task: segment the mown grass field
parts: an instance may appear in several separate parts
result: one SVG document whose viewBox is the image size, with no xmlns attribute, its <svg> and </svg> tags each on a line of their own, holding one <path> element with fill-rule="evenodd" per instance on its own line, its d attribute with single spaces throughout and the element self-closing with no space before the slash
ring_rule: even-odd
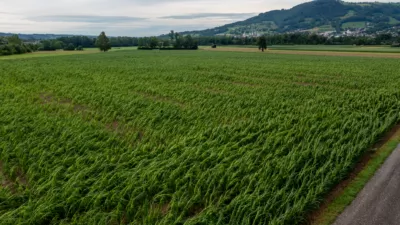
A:
<svg viewBox="0 0 400 225">
<path fill-rule="evenodd" d="M 0 224 L 222 224 L 299 224 L 304 222 L 307 214 L 318 207 L 324 197 L 353 167 L 364 153 L 389 129 L 399 121 L 400 101 L 398 59 L 259 54 L 239 52 L 185 51 L 159 52 L 155 51 L 121 51 L 106 53 L 5 60 L 0 60 L 0 163 L 1 167 L 0 208 Z"/>
<path fill-rule="evenodd" d="M 363 46 L 341 45 L 273 45 L 268 47 L 268 49 L 273 50 L 299 51 L 319 51 L 342 52 L 358 52 L 379 53 L 400 53 L 400 48 L 398 48 L 387 46 Z M 236 48 L 240 49 L 247 48 L 258 49 L 257 46 L 248 45 L 244 46 L 232 45 L 234 46 L 219 46 L 216 48 Z M 210 49 L 210 46 L 202 46 L 201 49 Z"/>
<path fill-rule="evenodd" d="M 62 50 L 52 51 L 42 51 L 24 54 L 13 55 L 7 56 L 2 56 L 1 55 L 0 60 L 5 59 L 14 59 L 33 58 L 40 57 L 61 56 L 70 55 L 85 54 L 89 54 L 100 53 L 100 52 L 98 48 L 87 48 L 83 50 L 85 51 L 66 51 Z M 110 52 L 118 51 L 135 50 L 138 48 L 136 47 L 115 47 L 110 50 Z"/>
<path fill-rule="evenodd" d="M 342 24 L 342 28 L 344 29 L 353 28 L 365 28 L 366 26 L 366 21 L 362 21 L 364 22 L 347 22 Z"/>
<path fill-rule="evenodd" d="M 373 54 L 378 53 L 393 53 L 400 54 L 400 48 L 395 48 L 388 46 L 362 46 L 340 45 L 333 46 L 327 45 L 275 45 L 271 46 L 267 46 L 269 50 L 276 50 L 289 53 L 294 51 L 303 52 L 330 52 L 371 53 Z M 26 54 L 6 56 L 1 56 L 0 60 L 9 59 L 20 59 L 41 57 L 60 56 L 72 55 L 89 54 L 102 53 L 96 48 L 87 48 L 83 51 L 65 51 L 61 50 L 53 51 L 43 51 Z M 259 47 L 252 45 L 228 45 L 226 46 L 220 46 L 219 45 L 217 49 L 213 49 L 209 46 L 200 46 L 200 50 L 224 50 L 229 49 L 234 51 L 238 51 L 251 50 L 257 51 Z M 115 47 L 110 50 L 110 52 L 121 51 L 126 51 L 137 50 L 137 47 Z"/>
<path fill-rule="evenodd" d="M 276 50 L 291 50 L 312 51 L 326 51 L 347 52 L 361 52 L 382 53 L 400 53 L 400 48 L 397 48 L 389 46 L 363 46 L 341 45 L 333 46 L 327 45 L 292 45 L 294 46 L 286 45 L 279 45 L 275 46 L 271 46 L 271 48 L 269 49 Z"/>
</svg>

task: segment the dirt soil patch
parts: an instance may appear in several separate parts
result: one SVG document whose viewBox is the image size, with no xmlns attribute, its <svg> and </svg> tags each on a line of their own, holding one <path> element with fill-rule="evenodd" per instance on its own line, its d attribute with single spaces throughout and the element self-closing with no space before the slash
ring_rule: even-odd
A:
<svg viewBox="0 0 400 225">
<path fill-rule="evenodd" d="M 42 105 L 50 104 L 54 104 L 68 106 L 72 107 L 74 112 L 84 112 L 88 111 L 88 107 L 83 105 L 78 104 L 74 104 L 72 100 L 67 98 L 58 99 L 54 96 L 52 94 L 46 93 L 41 93 L 40 96 L 41 101 Z"/>
<path fill-rule="evenodd" d="M 137 137 L 136 141 L 140 141 L 143 139 L 144 135 L 144 131 L 135 127 L 130 126 L 122 124 L 122 123 L 116 120 L 112 121 L 112 122 L 105 125 L 106 130 L 107 130 L 110 132 L 114 132 L 119 135 L 124 137 L 128 137 L 130 134 L 135 133 L 137 134 L 136 139 Z"/>
<path fill-rule="evenodd" d="M 15 181 L 14 182 L 11 178 L 4 174 L 3 169 L 3 164 L 1 160 L 0 163 L 0 185 L 2 188 L 6 188 L 10 190 L 13 194 L 17 193 L 17 187 L 20 186 L 28 186 L 28 182 L 26 177 L 24 173 L 20 170 L 17 171 L 17 173 Z"/>
</svg>

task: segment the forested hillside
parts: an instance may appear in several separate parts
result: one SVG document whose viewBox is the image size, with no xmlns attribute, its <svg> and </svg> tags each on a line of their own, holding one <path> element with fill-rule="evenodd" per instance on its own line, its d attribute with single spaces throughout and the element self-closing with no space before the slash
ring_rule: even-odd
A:
<svg viewBox="0 0 400 225">
<path fill-rule="evenodd" d="M 240 35 L 246 33 L 279 33 L 300 31 L 307 30 L 319 32 L 334 31 L 338 32 L 349 29 L 365 29 L 372 33 L 378 31 L 384 30 L 400 24 L 400 3 L 352 3 L 335 0 L 315 0 L 315 1 L 304 3 L 287 10 L 284 9 L 271 11 L 260 14 L 247 20 L 210 29 L 199 31 L 184 32 L 183 34 L 189 33 L 204 36 L 211 36 L 221 34 L 225 34 Z"/>
</svg>

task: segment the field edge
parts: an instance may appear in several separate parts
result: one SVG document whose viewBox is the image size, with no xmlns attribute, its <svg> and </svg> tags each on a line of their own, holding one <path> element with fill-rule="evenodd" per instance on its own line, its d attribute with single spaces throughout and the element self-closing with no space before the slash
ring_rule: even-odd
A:
<svg viewBox="0 0 400 225">
<path fill-rule="evenodd" d="M 207 48 L 201 48 L 200 50 L 206 51 L 233 52 L 247 52 L 263 54 L 275 54 L 298 55 L 322 56 L 352 57 L 357 57 L 380 58 L 400 58 L 399 52 L 382 52 L 376 51 L 372 52 L 366 51 L 357 51 L 335 50 L 313 50 L 301 49 L 297 50 L 281 49 L 272 49 L 268 48 L 266 52 L 262 52 L 256 48 L 241 48 L 235 47 L 233 48 L 225 47 L 215 49 Z"/>
<path fill-rule="evenodd" d="M 342 180 L 332 191 L 328 193 L 325 199 L 317 210 L 311 212 L 307 218 L 307 224 L 314 225 L 330 225 L 334 223 L 336 219 L 353 201 L 368 182 L 375 174 L 386 160 L 400 143 L 400 123 L 397 123 L 394 127 L 387 132 L 385 134 L 373 147 L 364 154 L 353 170 L 346 179 Z"/>
</svg>

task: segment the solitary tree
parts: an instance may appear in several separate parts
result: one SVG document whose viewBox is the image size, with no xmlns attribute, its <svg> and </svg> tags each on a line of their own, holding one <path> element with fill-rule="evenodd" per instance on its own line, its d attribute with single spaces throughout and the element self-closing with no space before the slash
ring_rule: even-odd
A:
<svg viewBox="0 0 400 225">
<path fill-rule="evenodd" d="M 266 48 L 267 50 L 267 40 L 265 36 L 264 35 L 260 37 L 259 37 L 257 41 L 257 44 L 259 48 L 260 51 L 261 49 L 263 53 Z"/>
<path fill-rule="evenodd" d="M 98 36 L 98 37 L 96 41 L 96 45 L 100 50 L 105 52 L 109 50 L 110 49 L 111 49 L 110 41 L 108 37 L 106 35 L 104 31 Z"/>
</svg>

